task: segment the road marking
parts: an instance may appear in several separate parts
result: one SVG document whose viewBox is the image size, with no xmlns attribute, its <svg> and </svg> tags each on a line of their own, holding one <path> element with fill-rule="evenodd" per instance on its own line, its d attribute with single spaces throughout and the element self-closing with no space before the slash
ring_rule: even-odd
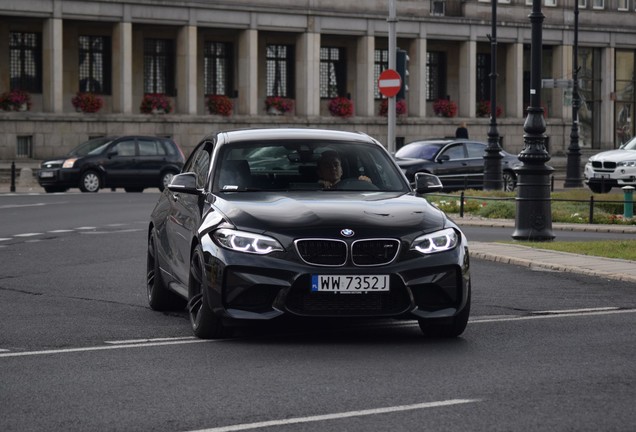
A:
<svg viewBox="0 0 636 432">
<path fill-rule="evenodd" d="M 6 205 L 0 206 L 0 209 L 23 208 L 21 207 L 34 207 L 47 205 L 44 203 L 35 203 L 33 204 L 29 204 L 17 205 L 19 204 Z"/>
<path fill-rule="evenodd" d="M 190 432 L 227 432 L 253 429 L 276 426 L 323 421 L 356 417 L 391 413 L 422 409 L 450 406 L 454 405 L 480 402 L 480 399 L 454 399 L 450 400 L 407 405 L 403 405 L 381 408 L 344 412 L 329 414 L 294 418 L 250 423 L 196 430 Z"/>
<path fill-rule="evenodd" d="M 139 339 L 112 341 L 104 341 L 109 345 L 101 346 L 61 349 L 17 352 L 3 352 L 0 348 L 0 358 L 17 357 L 85 352 L 119 349 L 153 347 L 185 344 L 219 342 L 224 340 L 205 340 L 196 338 L 192 336 L 174 337 L 147 339 Z M 490 316 L 474 317 L 469 320 L 469 324 L 507 322 L 542 319 L 550 319 L 589 316 L 597 316 L 632 313 L 636 313 L 636 309 L 621 309 L 613 307 L 574 309 L 560 311 L 545 311 L 537 312 L 533 315 L 516 316 Z M 419 325 L 415 322 L 398 322 L 390 324 L 384 323 L 371 324 L 367 327 L 379 326 L 384 327 L 414 327 Z"/>
<path fill-rule="evenodd" d="M 76 227 L 75 230 L 90 230 L 98 228 L 96 227 L 88 226 L 84 226 L 82 227 Z"/>
<path fill-rule="evenodd" d="M 70 229 L 60 229 L 56 230 L 52 230 L 47 232 L 50 233 L 54 233 L 52 234 L 63 233 L 74 232 L 74 230 Z"/>
<path fill-rule="evenodd" d="M 13 239 L 11 238 L 0 238 L 0 241 L 7 241 Z"/>
<path fill-rule="evenodd" d="M 192 340 L 185 340 L 132 344 L 111 345 L 63 349 L 56 349 L 35 351 L 0 353 L 0 358 L 35 356 L 42 355 L 61 354 L 83 352 L 87 352 L 107 350 L 150 347 L 159 346 L 174 345 L 200 343 L 207 343 L 221 341 L 219 340 L 214 340 L 194 339 Z"/>
<path fill-rule="evenodd" d="M 15 234 L 14 237 L 31 237 L 36 236 L 43 235 L 43 233 L 24 233 L 22 234 Z"/>
</svg>

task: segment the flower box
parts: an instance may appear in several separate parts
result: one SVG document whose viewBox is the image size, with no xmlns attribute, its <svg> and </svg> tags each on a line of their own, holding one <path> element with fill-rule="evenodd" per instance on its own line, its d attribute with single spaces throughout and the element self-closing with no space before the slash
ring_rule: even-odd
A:
<svg viewBox="0 0 636 432">
<path fill-rule="evenodd" d="M 293 109 L 293 100 L 287 98 L 276 96 L 270 96 L 265 99 L 265 106 L 268 113 L 278 115 L 286 113 Z"/>
<path fill-rule="evenodd" d="M 89 92 L 78 92 L 75 97 L 73 97 L 71 101 L 77 112 L 91 113 L 95 113 L 99 111 L 102 107 L 104 103 L 103 99 L 99 96 Z"/>
<path fill-rule="evenodd" d="M 170 99 L 164 94 L 159 94 L 156 93 L 152 94 L 145 94 L 140 106 L 140 112 L 147 114 L 170 113 L 172 110 L 172 104 Z"/>
<path fill-rule="evenodd" d="M 488 100 L 482 100 L 477 103 L 476 112 L 477 117 L 490 117 L 491 111 L 491 102 Z M 503 109 L 497 105 L 496 108 L 496 117 L 500 117 L 503 113 Z"/>
<path fill-rule="evenodd" d="M 436 115 L 444 117 L 455 117 L 457 113 L 457 107 L 456 103 L 450 100 L 444 99 L 437 99 L 433 104 L 433 109 Z"/>
<path fill-rule="evenodd" d="M 209 113 L 212 114 L 225 116 L 229 116 L 232 114 L 233 106 L 232 102 L 230 98 L 224 95 L 209 95 L 206 102 Z"/>
<path fill-rule="evenodd" d="M 345 97 L 337 97 L 330 100 L 328 107 L 330 113 L 334 116 L 347 118 L 353 116 L 354 107 L 353 102 L 349 99 Z"/>
<path fill-rule="evenodd" d="M 401 100 L 396 101 L 396 115 L 403 115 L 407 114 L 407 107 L 406 103 L 404 99 L 399 99 Z M 388 116 L 388 99 L 382 99 L 380 103 L 379 114 L 382 116 Z"/>
<path fill-rule="evenodd" d="M 31 98 L 29 93 L 25 91 L 17 89 L 15 89 L 8 92 L 3 93 L 0 97 L 0 109 L 7 111 L 27 111 L 31 109 Z"/>
</svg>

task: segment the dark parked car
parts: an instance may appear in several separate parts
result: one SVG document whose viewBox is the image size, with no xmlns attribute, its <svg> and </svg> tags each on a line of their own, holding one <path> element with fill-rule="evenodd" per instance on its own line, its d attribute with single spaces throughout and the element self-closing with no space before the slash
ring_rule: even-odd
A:
<svg viewBox="0 0 636 432">
<path fill-rule="evenodd" d="M 399 149 L 395 154 L 396 161 L 410 181 L 413 182 L 415 173 L 421 172 L 434 174 L 439 177 L 445 190 L 482 189 L 484 181 L 484 155 L 487 144 L 477 141 L 461 139 L 431 139 L 412 142 Z M 501 150 L 502 175 L 503 187 L 504 191 L 513 191 L 516 187 L 516 175 L 513 168 L 522 164 L 516 156 Z"/>
<path fill-rule="evenodd" d="M 140 192 L 145 188 L 156 187 L 163 190 L 175 174 L 179 173 L 184 163 L 184 156 L 180 148 L 172 139 L 152 136 L 112 136 L 92 139 L 78 146 L 65 156 L 44 161 L 38 173 L 38 183 L 48 192 L 62 192 L 78 186 L 82 192 L 95 192 L 104 187 L 115 188 L 122 187 L 128 192 Z"/>
<path fill-rule="evenodd" d="M 156 204 L 148 228 L 147 268 L 147 293 L 150 306 L 159 311 L 187 307 L 194 334 L 202 339 L 229 336 L 233 325 L 260 322 L 285 316 L 297 318 L 396 318 L 417 320 L 424 334 L 448 337 L 459 336 L 466 327 L 470 311 L 471 289 L 467 240 L 460 230 L 446 215 L 417 194 L 442 189 L 437 177 L 419 173 L 414 191 L 383 145 L 365 134 L 324 130 L 280 128 L 223 132 L 204 138 L 189 157 L 181 174 L 175 176 Z M 327 170 L 338 179 L 327 181 L 318 177 Z"/>
</svg>

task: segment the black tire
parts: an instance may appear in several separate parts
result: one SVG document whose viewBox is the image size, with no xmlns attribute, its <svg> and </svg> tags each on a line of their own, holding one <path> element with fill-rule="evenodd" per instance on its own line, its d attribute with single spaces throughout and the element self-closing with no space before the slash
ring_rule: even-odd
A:
<svg viewBox="0 0 636 432">
<path fill-rule="evenodd" d="M 609 193 L 612 188 L 612 187 L 606 184 L 598 183 L 589 183 L 588 186 L 590 190 L 594 193 Z"/>
<path fill-rule="evenodd" d="M 163 192 L 163 190 L 167 187 L 174 176 L 176 174 L 172 171 L 168 171 L 163 173 L 162 173 L 160 178 L 159 185 L 159 190 Z"/>
<path fill-rule="evenodd" d="M 425 336 L 435 338 L 454 338 L 460 336 L 464 331 L 467 325 L 470 313 L 471 299 L 471 295 L 469 294 L 465 307 L 459 314 L 451 318 L 435 319 L 422 319 L 418 320 L 419 327 Z"/>
<path fill-rule="evenodd" d="M 81 175 L 79 187 L 82 192 L 96 193 L 101 188 L 102 184 L 101 179 L 99 175 L 96 171 L 90 170 L 85 172 Z"/>
<path fill-rule="evenodd" d="M 124 188 L 125 192 L 130 193 L 138 193 L 143 192 L 143 188 L 139 188 L 128 187 Z"/>
<path fill-rule="evenodd" d="M 511 192 L 515 190 L 516 188 L 516 180 L 517 182 L 516 175 L 511 171 L 504 171 L 502 174 L 503 186 L 503 190 L 507 192 Z"/>
<path fill-rule="evenodd" d="M 186 303 L 185 300 L 169 290 L 166 286 L 162 278 L 157 256 L 156 243 L 156 236 L 154 228 L 149 235 L 148 239 L 147 262 L 147 270 L 146 274 L 148 303 L 153 310 L 161 311 L 176 310 L 184 309 Z"/>
<path fill-rule="evenodd" d="M 193 332 L 196 337 L 203 339 L 215 339 L 230 336 L 231 333 L 229 328 L 225 326 L 221 318 L 215 315 L 208 305 L 207 298 L 207 280 L 203 252 L 200 245 L 197 245 L 192 254 L 189 279 L 189 299 L 187 307 Z"/>
</svg>

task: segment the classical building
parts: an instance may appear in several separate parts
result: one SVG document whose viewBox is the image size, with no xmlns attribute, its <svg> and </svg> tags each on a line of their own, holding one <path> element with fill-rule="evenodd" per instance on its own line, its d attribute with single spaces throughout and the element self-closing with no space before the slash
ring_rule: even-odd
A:
<svg viewBox="0 0 636 432">
<path fill-rule="evenodd" d="M 389 65 L 389 0 L 82 0 L 3 0 L 0 9 L 0 94 L 21 88 L 32 98 L 28 110 L 0 101 L 0 105 L 14 111 L 0 111 L 0 161 L 21 158 L 41 159 L 62 153 L 90 137 L 111 134 L 144 133 L 171 136 L 188 152 L 204 134 L 221 129 L 267 126 L 310 126 L 363 131 L 387 143 L 387 118 L 381 115 L 382 98 L 377 86 L 378 76 Z M 471 137 L 486 140 L 490 120 L 482 109 L 490 94 L 492 6 L 489 0 L 395 0 L 397 15 L 397 47 L 408 55 L 408 90 L 405 94 L 406 113 L 398 116 L 396 131 L 398 144 L 419 138 L 452 135 L 459 122 L 467 122 Z M 572 82 L 575 2 L 579 3 L 578 47 L 580 94 L 580 144 L 584 152 L 613 148 L 634 134 L 636 39 L 636 0 L 542 0 L 543 26 L 542 78 Z M 502 114 L 496 119 L 504 148 L 516 154 L 523 148 L 523 125 L 529 100 L 531 25 L 529 19 L 532 0 L 497 0 L 497 101 Z M 541 93 L 551 154 L 566 153 L 572 125 L 571 88 L 542 88 Z M 232 103 L 232 115 L 210 114 L 207 103 L 211 95 L 226 95 Z M 104 104 L 95 114 L 71 103 L 78 93 L 96 94 Z M 354 115 L 343 117 L 331 114 L 329 104 L 336 96 L 351 99 Z M 171 105 L 169 113 L 153 115 L 151 105 L 141 106 L 147 95 L 162 95 Z M 265 106 L 271 96 L 285 99 L 291 111 L 275 116 Z M 440 117 L 433 108 L 440 99 L 457 105 L 456 117 Z"/>
</svg>

